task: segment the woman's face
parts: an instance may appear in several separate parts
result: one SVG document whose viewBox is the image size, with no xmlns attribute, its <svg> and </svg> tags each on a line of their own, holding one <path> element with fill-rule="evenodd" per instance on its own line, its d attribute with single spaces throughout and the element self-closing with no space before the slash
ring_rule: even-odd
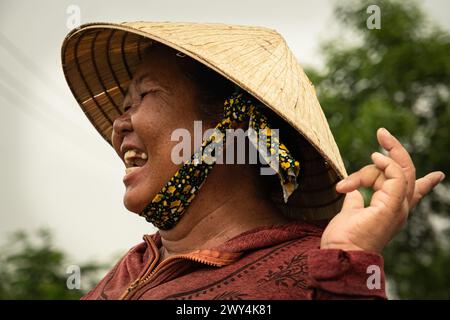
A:
<svg viewBox="0 0 450 320">
<path fill-rule="evenodd" d="M 171 134 L 175 129 L 184 128 L 190 131 L 193 137 L 194 120 L 200 119 L 196 104 L 196 93 L 194 84 L 183 74 L 177 59 L 184 59 L 175 55 L 173 51 L 160 47 L 155 47 L 148 53 L 140 66 L 135 73 L 124 101 L 124 114 L 115 120 L 113 125 L 112 142 L 114 148 L 129 169 L 123 179 L 126 189 L 124 197 L 124 204 L 127 209 L 133 212 L 140 213 L 167 181 L 171 178 L 178 168 L 180 164 L 175 164 L 171 159 L 172 148 L 180 142 L 171 140 Z"/>
</svg>

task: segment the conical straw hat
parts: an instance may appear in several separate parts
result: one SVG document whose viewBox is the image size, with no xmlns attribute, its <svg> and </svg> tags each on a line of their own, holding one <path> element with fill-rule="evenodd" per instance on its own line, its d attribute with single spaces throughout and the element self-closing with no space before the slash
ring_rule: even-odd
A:
<svg viewBox="0 0 450 320">
<path fill-rule="evenodd" d="M 62 65 L 68 83 L 76 99 L 90 121 L 109 144 L 114 119 L 120 115 L 122 102 L 130 80 L 146 49 L 155 42 L 166 45 L 204 64 L 230 80 L 258 99 L 294 129 L 298 134 L 298 145 L 286 147 L 300 149 L 298 159 L 301 165 L 298 190 L 293 194 L 287 204 L 283 204 L 279 195 L 274 194 L 273 199 L 283 210 L 285 214 L 306 219 L 322 219 L 331 217 L 339 211 L 342 205 L 343 195 L 335 192 L 335 183 L 347 175 L 339 151 L 317 98 L 314 88 L 280 34 L 273 30 L 259 27 L 218 24 L 190 23 L 169 23 L 134 22 L 120 24 L 98 23 L 86 24 L 72 31 L 66 38 L 62 47 Z M 283 128 L 279 128 L 282 135 Z"/>
</svg>

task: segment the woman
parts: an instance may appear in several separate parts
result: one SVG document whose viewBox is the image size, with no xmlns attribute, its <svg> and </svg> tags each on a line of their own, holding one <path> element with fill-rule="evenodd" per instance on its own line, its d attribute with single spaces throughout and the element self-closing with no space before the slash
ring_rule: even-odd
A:
<svg viewBox="0 0 450 320">
<path fill-rule="evenodd" d="M 385 298 L 382 250 L 404 224 L 410 211 L 424 195 L 445 178 L 442 172 L 434 172 L 416 181 L 414 166 L 406 150 L 385 128 L 377 131 L 377 140 L 389 154 L 373 153 L 373 163 L 347 177 L 340 155 L 317 100 L 314 89 L 279 34 L 270 29 L 214 24 L 142 23 L 90 24 L 77 29 L 67 36 L 62 49 L 63 66 L 67 81 L 80 105 L 96 128 L 113 147 L 126 166 L 124 203 L 127 209 L 144 217 L 160 230 L 155 234 L 144 237 L 144 242 L 132 248 L 84 299 L 296 299 Z M 195 121 L 202 121 L 203 129 L 216 129 L 199 135 L 203 138 L 201 146 L 189 140 L 190 151 L 183 150 L 184 163 L 174 161 L 180 142 L 173 138 L 179 130 L 192 136 L 198 134 Z M 236 147 L 228 134 L 231 130 L 240 128 L 249 133 L 246 146 L 255 146 L 261 155 L 259 164 L 249 161 L 252 149 Z M 375 191 L 369 206 L 365 207 L 358 187 L 369 187 Z M 247 161 L 218 161 L 235 152 Z"/>
</svg>

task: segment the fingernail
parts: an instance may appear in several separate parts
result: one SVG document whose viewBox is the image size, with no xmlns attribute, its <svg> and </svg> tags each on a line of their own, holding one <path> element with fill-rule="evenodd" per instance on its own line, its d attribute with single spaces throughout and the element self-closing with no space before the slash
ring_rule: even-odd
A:
<svg viewBox="0 0 450 320">
<path fill-rule="evenodd" d="M 384 155 L 382 153 L 378 152 L 373 152 L 372 155 L 373 158 L 374 156 L 377 157 L 383 157 Z"/>
<path fill-rule="evenodd" d="M 340 180 L 342 181 L 338 182 L 336 186 L 339 187 L 343 186 L 346 182 L 346 180 Z"/>
<path fill-rule="evenodd" d="M 382 128 L 388 136 L 392 136 L 392 135 L 386 128 Z"/>
<path fill-rule="evenodd" d="M 446 177 L 445 174 L 442 174 L 442 175 L 439 182 L 442 182 L 445 178 Z"/>
</svg>

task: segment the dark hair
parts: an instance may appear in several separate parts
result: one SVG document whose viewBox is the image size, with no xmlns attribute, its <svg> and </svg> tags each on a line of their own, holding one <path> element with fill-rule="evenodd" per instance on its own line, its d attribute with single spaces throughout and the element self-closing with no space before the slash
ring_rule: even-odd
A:
<svg viewBox="0 0 450 320">
<path fill-rule="evenodd" d="M 223 114 L 223 103 L 232 93 L 238 90 L 238 88 L 235 84 L 218 73 L 197 61 L 186 56 L 181 59 L 188 59 L 184 61 L 181 68 L 185 76 L 193 82 L 197 89 L 197 97 L 199 104 L 198 106 L 200 113 L 207 121 L 216 122 L 220 121 Z"/>
</svg>

